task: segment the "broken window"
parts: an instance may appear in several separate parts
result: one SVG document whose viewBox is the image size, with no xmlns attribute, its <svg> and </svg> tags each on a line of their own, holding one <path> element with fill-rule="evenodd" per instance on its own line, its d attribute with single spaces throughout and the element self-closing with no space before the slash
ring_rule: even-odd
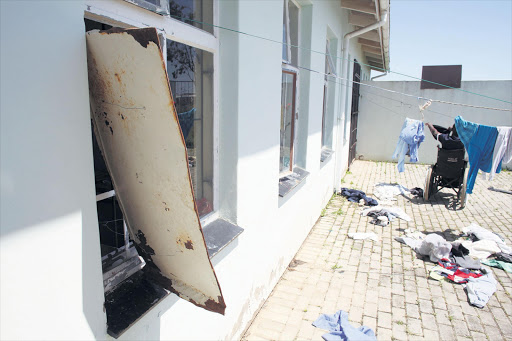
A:
<svg viewBox="0 0 512 341">
<path fill-rule="evenodd" d="M 218 282 L 209 258 L 194 198 L 190 160 L 170 89 L 172 85 L 163 66 L 160 41 L 155 28 L 127 30 L 89 31 L 87 37 L 90 99 L 93 129 L 96 182 L 105 287 L 105 302 L 109 334 L 116 337 L 137 320 L 161 299 L 172 292 L 196 305 L 215 312 L 224 313 L 225 305 Z M 206 92 L 211 92 L 204 79 L 196 81 L 213 70 L 203 53 L 195 51 L 193 69 L 194 89 L 200 85 L 203 100 Z M 206 104 L 197 101 L 198 89 L 183 98 L 183 103 L 208 111 Z M 107 27 L 102 24 L 86 21 L 86 29 Z M 203 136 L 198 143 L 204 145 Z"/>
<path fill-rule="evenodd" d="M 167 72 L 182 133 L 187 148 L 188 162 L 197 207 L 201 217 L 213 211 L 213 93 L 213 54 L 175 41 L 167 40 Z"/>
<path fill-rule="evenodd" d="M 170 6 L 170 14 L 171 18 L 179 20 L 213 34 L 213 12 L 214 8 L 213 4 L 213 0 L 169 0 Z"/>
</svg>

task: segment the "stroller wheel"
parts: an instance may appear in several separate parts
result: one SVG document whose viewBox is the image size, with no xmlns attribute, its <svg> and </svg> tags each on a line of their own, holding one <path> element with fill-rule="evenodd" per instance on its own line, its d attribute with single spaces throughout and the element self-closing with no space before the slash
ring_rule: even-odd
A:
<svg viewBox="0 0 512 341">
<path fill-rule="evenodd" d="M 425 201 L 428 201 L 433 191 L 433 179 L 434 181 L 433 169 L 431 166 L 427 171 L 425 185 L 423 197 Z"/>
</svg>

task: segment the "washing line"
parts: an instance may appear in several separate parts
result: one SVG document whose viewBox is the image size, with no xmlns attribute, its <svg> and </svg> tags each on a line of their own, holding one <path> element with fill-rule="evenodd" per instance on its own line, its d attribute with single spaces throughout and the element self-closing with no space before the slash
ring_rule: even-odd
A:
<svg viewBox="0 0 512 341">
<path fill-rule="evenodd" d="M 326 52 L 317 51 L 309 48 L 305 48 L 297 45 L 289 44 L 276 40 L 240 31 L 222 26 L 191 19 L 170 14 L 170 18 L 181 19 L 187 21 L 193 22 L 214 27 L 236 33 L 259 39 L 303 50 L 327 56 Z M 442 86 L 448 88 L 495 100 L 502 102 L 508 103 L 512 104 L 512 102 L 489 96 L 446 85 L 428 80 L 412 76 L 398 72 L 388 69 L 380 68 L 363 63 L 357 62 L 361 65 L 369 66 L 375 69 L 378 69 L 383 72 L 393 73 L 426 82 Z M 344 60 L 344 57 L 334 57 L 337 59 Z M 355 63 L 349 59 L 348 62 Z M 334 56 L 328 55 L 332 58 Z"/>
<path fill-rule="evenodd" d="M 512 111 L 512 109 L 495 108 L 491 107 L 479 106 L 468 104 L 445 101 L 433 99 L 415 95 L 405 93 L 384 88 L 352 80 L 339 76 L 332 74 L 326 74 L 326 73 L 299 66 L 296 66 L 297 68 L 320 74 L 326 76 L 339 79 L 341 80 L 359 84 L 365 86 L 405 96 L 416 98 L 419 100 L 423 100 L 440 103 L 461 106 L 476 108 L 491 110 L 504 111 Z M 338 84 L 346 85 L 342 83 Z"/>
</svg>

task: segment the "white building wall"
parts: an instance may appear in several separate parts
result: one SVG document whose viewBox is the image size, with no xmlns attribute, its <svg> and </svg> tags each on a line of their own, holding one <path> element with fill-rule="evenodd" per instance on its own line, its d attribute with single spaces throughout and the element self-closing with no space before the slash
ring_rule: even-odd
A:
<svg viewBox="0 0 512 341">
<path fill-rule="evenodd" d="M 1 151 L 0 250 L 0 339 L 51 339 L 58 340 L 104 338 L 106 331 L 106 319 L 103 310 L 103 291 L 99 240 L 96 209 L 89 108 L 86 55 L 83 15 L 83 4 L 79 2 L 31 2 L 1 1 L 1 102 L 0 147 Z"/>
<path fill-rule="evenodd" d="M 95 195 L 88 94 L 83 2 L 15 2 L 1 1 L 1 99 L 1 286 L 1 338 L 74 339 L 107 339 Z M 323 75 L 300 70 L 300 117 L 304 138 L 299 149 L 309 177 L 283 199 L 278 196 L 280 103 L 281 99 L 281 45 L 220 29 L 219 34 L 219 187 L 219 214 L 244 228 L 245 232 L 212 260 L 227 306 L 225 316 L 206 311 L 172 295 L 165 298 L 121 336 L 121 340 L 188 339 L 237 339 L 272 290 L 332 195 L 336 157 L 348 158 L 348 144 L 343 132 L 347 121 L 342 112 L 333 129 L 343 148 L 321 167 L 320 162 L 323 95 Z M 282 39 L 283 7 L 281 1 L 219 1 L 219 25 L 278 41 Z M 346 23 L 347 15 L 338 2 L 300 1 L 303 15 L 310 15 L 311 35 L 303 41 L 309 48 L 324 53 L 328 26 L 338 41 L 337 55 L 342 56 L 342 36 L 353 29 Z M 313 69 L 323 72 L 325 56 L 305 51 L 301 58 Z M 351 57 L 363 62 L 359 45 L 351 43 Z M 335 116 L 339 110 L 340 94 L 344 87 L 336 83 Z M 113 1 L 105 7 L 127 6 L 124 1 Z M 340 58 L 336 61 L 338 74 L 342 68 Z M 38 61 L 36 69 L 30 70 L 34 60 Z M 135 12 L 145 10 L 133 7 Z"/>
<path fill-rule="evenodd" d="M 426 101 L 373 88 L 362 85 L 358 130 L 357 155 L 365 160 L 384 161 L 392 161 L 391 157 L 397 144 L 401 128 L 406 117 L 417 119 L 422 119 L 418 106 Z M 511 104 L 476 95 L 471 93 L 480 94 L 512 102 L 512 81 L 463 81 L 460 90 L 450 89 L 435 89 L 420 90 L 420 82 L 411 81 L 365 82 L 365 83 L 390 90 L 422 97 L 458 103 L 497 108 L 512 109 Z M 512 126 L 512 112 L 490 110 L 452 105 L 433 102 L 424 113 L 424 121 L 446 127 L 453 125 L 455 116 L 461 115 L 464 119 L 477 123 L 492 126 Z M 421 145 L 419 151 L 419 163 L 435 164 L 437 156 L 437 143 L 426 126 L 425 141 Z M 512 168 L 512 163 L 508 163 L 507 168 Z"/>
</svg>

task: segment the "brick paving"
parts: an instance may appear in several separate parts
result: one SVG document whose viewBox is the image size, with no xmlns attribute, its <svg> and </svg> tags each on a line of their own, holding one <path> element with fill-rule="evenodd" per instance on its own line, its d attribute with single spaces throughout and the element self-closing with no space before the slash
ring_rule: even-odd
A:
<svg viewBox="0 0 512 341">
<path fill-rule="evenodd" d="M 340 309 L 347 311 L 354 327 L 363 324 L 372 328 L 380 340 L 512 340 L 512 275 L 500 269 L 491 268 L 498 283 L 497 291 L 484 309 L 470 306 L 462 286 L 428 278 L 428 270 L 435 264 L 418 259 L 414 250 L 393 240 L 410 227 L 426 233 L 441 232 L 448 241 L 454 240 L 462 228 L 473 222 L 500 234 L 512 246 L 512 195 L 489 190 L 489 186 L 509 190 L 512 186 L 512 171 L 503 171 L 490 183 L 479 176 L 465 209 L 453 209 L 454 192 L 445 188 L 428 202 L 418 198 L 398 196 L 396 204 L 413 219 L 409 222 L 397 219 L 384 228 L 369 223 L 369 218 L 360 216 L 361 207 L 338 196 L 333 197 L 269 297 L 244 334 L 242 340 L 320 340 L 324 330 L 313 327 L 311 323 L 322 313 L 332 314 Z M 424 187 L 427 165 L 406 165 L 406 172 L 399 174 L 394 163 L 363 161 L 355 161 L 343 179 L 343 186 L 362 190 L 371 195 L 376 182 L 398 183 L 408 188 Z M 379 237 L 379 242 L 354 240 L 346 236 L 350 232 L 375 232 Z"/>
</svg>

